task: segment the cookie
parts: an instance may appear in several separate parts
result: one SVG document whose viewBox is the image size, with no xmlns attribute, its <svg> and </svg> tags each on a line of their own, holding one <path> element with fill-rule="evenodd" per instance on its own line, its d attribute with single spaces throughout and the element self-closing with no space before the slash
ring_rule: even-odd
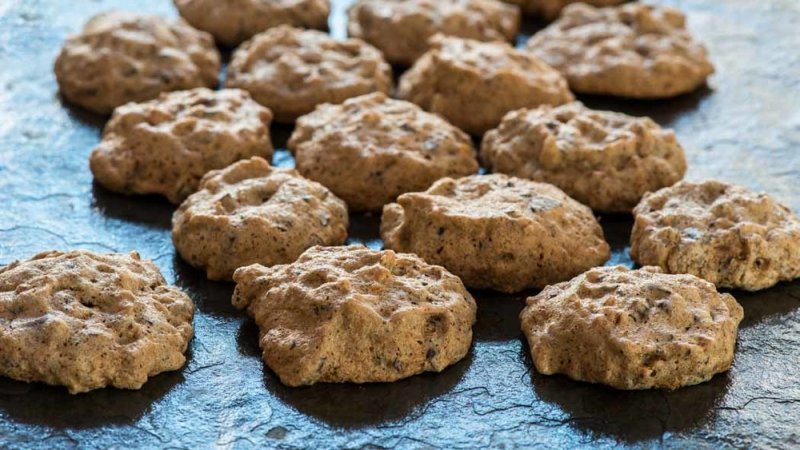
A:
<svg viewBox="0 0 800 450">
<path fill-rule="evenodd" d="M 329 0 L 172 0 L 181 16 L 194 27 L 212 34 L 218 43 L 227 46 L 236 46 L 255 35 L 268 29 L 282 25 L 288 25 L 301 28 L 326 29 L 328 16 L 330 12 Z"/>
<path fill-rule="evenodd" d="M 429 49 L 428 39 L 437 33 L 482 41 L 513 41 L 519 29 L 520 16 L 519 9 L 498 0 L 359 0 L 349 11 L 348 31 L 350 36 L 363 39 L 381 50 L 390 63 L 402 65 L 410 65 Z"/>
<path fill-rule="evenodd" d="M 252 100 L 246 91 L 231 88 L 215 92 L 205 88 L 161 94 L 158 99 L 142 103 L 130 103 L 117 108 L 105 128 L 102 141 L 91 154 L 90 165 L 96 181 L 109 190 L 126 194 L 161 194 L 174 203 L 179 203 L 196 190 L 201 177 L 211 170 L 223 168 L 238 160 L 258 156 L 270 159 L 273 151 L 269 131 L 272 115 L 270 111 Z"/>
<path fill-rule="evenodd" d="M 471 134 L 479 134 L 496 126 L 507 112 L 524 107 L 534 107 L 543 104 L 561 104 L 574 100 L 566 81 L 557 71 L 530 54 L 499 42 L 482 42 L 438 35 L 431 39 L 431 49 L 416 62 L 413 67 L 401 77 L 398 92 L 400 98 L 414 102 L 426 110 L 441 115 L 453 124 Z"/>
<path fill-rule="evenodd" d="M 296 386 L 325 382 L 342 383 L 390 382 L 428 371 L 439 372 L 463 358 L 470 348 L 477 305 L 459 279 L 440 267 L 427 264 L 415 255 L 372 250 L 362 246 L 344 247 L 315 247 L 308 250 L 294 263 L 271 268 L 255 265 L 238 269 L 233 277 L 237 283 L 232 302 L 237 308 L 244 309 L 254 318 L 260 329 L 259 343 L 266 363 L 285 385 Z"/>
<path fill-rule="evenodd" d="M 626 390 L 661 388 L 670 389 L 701 383 L 730 368 L 733 360 L 738 326 L 743 317 L 743 309 L 730 294 L 718 293 L 714 285 L 693 276 L 664 274 L 655 266 L 632 271 L 622 266 L 591 269 L 569 281 L 549 286 L 536 296 L 528 298 L 526 307 L 520 315 L 522 330 L 528 341 L 534 365 L 539 372 L 546 375 L 560 373 L 576 380 L 603 384 Z"/>
<path fill-rule="evenodd" d="M 720 287 L 755 291 L 770 287 L 781 281 L 789 281 L 800 277 L 800 219 L 787 208 L 765 194 L 752 192 L 742 187 L 711 180 L 699 182 L 681 182 L 671 187 L 646 195 L 634 210 L 635 221 L 631 239 L 631 256 L 638 264 L 658 266 L 670 273 L 689 273 L 709 281 Z"/>
<path fill-rule="evenodd" d="M 647 117 L 633 117 L 615 112 L 590 110 L 577 102 L 556 107 L 544 106 L 534 109 L 522 109 L 507 114 L 498 128 L 484 134 L 480 152 L 484 166 L 492 171 L 553 184 L 575 199 L 595 210 L 609 212 L 630 212 L 644 194 L 673 184 L 681 180 L 686 171 L 686 160 L 683 150 L 672 131 L 663 129 Z"/>
<path fill-rule="evenodd" d="M 286 26 L 280 26 L 259 34 L 239 47 L 234 53 L 228 71 L 226 86 L 248 90 L 255 100 L 272 110 L 278 122 L 292 122 L 298 117 L 313 111 L 316 106 L 323 103 L 340 103 L 349 98 L 374 92 L 388 93 L 392 86 L 392 74 L 390 66 L 385 62 L 380 51 L 358 39 L 339 41 L 324 33 L 313 30 L 303 30 Z"/>
<path fill-rule="evenodd" d="M 271 167 L 263 158 L 254 157 L 236 163 L 224 169 L 209 172 L 201 181 L 199 190 L 187 198 L 175 213 L 172 220 L 172 236 L 175 247 L 182 259 L 195 267 L 205 270 L 210 280 L 231 280 L 234 272 L 237 268 L 257 263 L 268 266 L 293 262 L 306 249 L 315 245 L 342 245 L 347 238 L 348 216 L 346 205 L 323 186 L 300 176 L 295 170 Z"/>
<path fill-rule="evenodd" d="M 98 14 L 88 21 L 81 33 L 67 38 L 56 60 L 54 69 L 61 93 L 66 100 L 87 109 L 104 114 L 110 113 L 116 107 L 129 102 L 139 102 L 153 99 L 163 92 L 203 87 L 213 88 L 217 85 L 220 67 L 220 57 L 209 34 L 196 30 L 180 19 L 170 20 L 155 16 L 119 11 Z"/>
<path fill-rule="evenodd" d="M 439 264 L 461 278 L 466 286 L 475 289 L 490 289 L 510 293 L 530 288 L 540 288 L 551 283 L 566 280 L 588 269 L 604 263 L 610 256 L 610 249 L 604 238 L 602 229 L 589 208 L 577 202 L 552 185 L 496 174 L 466 177 L 456 180 L 448 178 L 440 180 L 425 192 L 402 194 L 395 203 L 384 207 L 381 225 L 381 236 L 387 248 L 397 251 L 415 253 L 431 264 Z"/>
<path fill-rule="evenodd" d="M 349 99 L 340 105 L 326 104 L 320 106 L 312 113 L 300 118 L 288 144 L 295 156 L 297 170 L 303 175 L 324 185 L 345 201 L 351 211 L 379 211 L 384 205 L 393 201 L 402 193 L 424 190 L 440 178 L 473 174 L 479 169 L 472 142 L 470 137 L 438 116 L 424 111 L 412 103 L 390 99 L 381 92 Z"/>
<path fill-rule="evenodd" d="M 530 15 L 550 20 L 555 19 L 566 5 L 579 2 L 599 7 L 613 6 L 624 2 L 627 0 L 502 0 L 508 3 L 519 6 L 524 13 Z"/>
<path fill-rule="evenodd" d="M 100 254 L 87 251 L 58 252 L 52 251 L 39 254 L 28 260 L 14 262 L 0 269 L 0 375 L 27 382 L 38 382 L 65 386 L 74 394 L 110 386 L 127 389 L 139 389 L 150 377 L 163 372 L 181 369 L 186 360 L 184 353 L 192 336 L 193 302 L 180 289 L 167 285 L 159 270 L 151 261 L 141 260 L 138 254 Z"/>
<path fill-rule="evenodd" d="M 528 43 L 528 50 L 564 74 L 572 90 L 579 93 L 609 95 L 632 98 L 653 99 L 672 97 L 693 91 L 700 87 L 714 71 L 704 46 L 693 38 L 686 28 L 684 15 L 676 9 L 632 3 L 617 7 L 597 8 L 580 3 L 566 7 L 558 20 L 532 37 Z"/>
</svg>

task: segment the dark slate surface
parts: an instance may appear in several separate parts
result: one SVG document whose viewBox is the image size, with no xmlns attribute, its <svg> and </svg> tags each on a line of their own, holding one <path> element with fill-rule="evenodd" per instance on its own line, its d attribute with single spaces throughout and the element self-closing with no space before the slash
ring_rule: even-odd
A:
<svg viewBox="0 0 800 450">
<path fill-rule="evenodd" d="M 474 348 L 464 360 L 440 374 L 423 375 L 392 384 L 363 386 L 327 385 L 296 389 L 283 388 L 258 358 L 256 327 L 230 306 L 231 285 L 210 283 L 175 258 L 168 231 L 172 206 L 157 198 L 123 198 L 93 186 L 86 158 L 100 135 L 103 119 L 60 103 L 51 67 L 62 39 L 98 11 L 129 3 L 139 10 L 175 15 L 168 0 L 0 0 L 0 265 L 48 249 L 86 248 L 103 251 L 138 251 L 157 262 L 168 279 L 187 289 L 197 303 L 196 333 L 185 369 L 155 377 L 140 391 L 103 390 L 70 397 L 64 389 L 0 379 L 0 448 L 199 448 L 306 447 L 310 448 L 603 447 L 798 447 L 800 435 L 800 283 L 785 284 L 758 294 L 734 293 L 746 309 L 734 369 L 705 384 L 672 392 L 622 392 L 534 373 L 517 325 L 523 298 L 478 294 L 479 312 Z M 668 2 L 689 11 L 691 27 L 708 43 L 719 72 L 704 91 L 674 100 L 647 103 L 584 99 L 591 105 L 651 116 L 676 130 L 688 152 L 691 179 L 715 176 L 767 191 L 800 211 L 800 3 L 795 0 L 689 0 Z M 602 218 L 615 251 L 613 262 L 631 263 L 625 253 L 631 221 L 625 217 Z M 353 240 L 379 246 L 376 218 L 354 217 Z M 342 1 L 333 20 L 333 33 L 343 35 Z M 276 130 L 278 143 L 286 142 L 286 129 Z M 276 160 L 288 165 L 292 161 L 284 152 Z"/>
</svg>

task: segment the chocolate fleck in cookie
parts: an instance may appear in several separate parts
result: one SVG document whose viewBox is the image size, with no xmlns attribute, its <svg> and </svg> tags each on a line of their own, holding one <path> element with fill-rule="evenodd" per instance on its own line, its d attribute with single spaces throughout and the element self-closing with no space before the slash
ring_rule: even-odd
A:
<svg viewBox="0 0 800 450">
<path fill-rule="evenodd" d="M 273 151 L 269 131 L 272 115 L 269 110 L 255 102 L 246 91 L 231 88 L 215 92 L 205 88 L 161 94 L 158 99 L 142 103 L 130 103 L 117 108 L 105 128 L 102 141 L 91 154 L 90 167 L 97 181 L 110 190 L 127 194 L 162 194 L 174 203 L 179 203 L 196 190 L 201 177 L 211 170 L 223 168 L 238 160 L 258 156 L 270 159 Z"/>
<path fill-rule="evenodd" d="M 393 64 L 412 65 L 429 47 L 428 39 L 437 33 L 482 41 L 512 41 L 518 32 L 520 17 L 519 9 L 498 0 L 360 0 L 350 9 L 348 28 L 350 36 L 363 39 L 380 49 L 388 61 Z"/>
<path fill-rule="evenodd" d="M 676 9 L 632 3 L 617 7 L 597 8 L 580 3 L 566 7 L 558 20 L 532 37 L 528 43 L 528 50 L 567 76 L 571 90 L 580 93 L 611 95 L 625 97 L 650 99 L 671 97 L 693 91 L 702 85 L 714 71 L 704 46 L 695 40 L 686 29 L 684 15 Z"/>
<path fill-rule="evenodd" d="M 39 254 L 28 260 L 14 262 L 0 269 L 0 375 L 27 382 L 37 382 L 66 386 L 73 395 L 108 386 L 138 390 L 150 377 L 162 372 L 181 369 L 185 362 L 184 353 L 192 336 L 193 302 L 180 289 L 167 285 L 157 267 L 149 260 L 141 260 L 138 254 L 100 254 L 87 251 L 58 252 L 52 251 Z"/>
<path fill-rule="evenodd" d="M 511 293 L 530 288 L 540 288 L 551 283 L 566 280 L 592 267 L 603 264 L 609 257 L 609 246 L 604 239 L 602 229 L 589 208 L 572 199 L 552 185 L 495 174 L 494 175 L 465 177 L 457 180 L 446 178 L 439 181 L 425 192 L 402 194 L 395 203 L 384 207 L 381 228 L 381 235 L 387 248 L 417 254 L 429 263 L 442 265 L 462 279 L 466 286 L 477 289 L 491 289 Z"/>
<path fill-rule="evenodd" d="M 503 0 L 506 2 L 519 6 L 524 13 L 546 19 L 551 20 L 557 17 L 564 7 L 570 4 L 580 2 L 599 7 L 619 5 L 627 0 Z"/>
<path fill-rule="evenodd" d="M 596 210 L 610 212 L 630 212 L 644 194 L 679 182 L 686 171 L 686 162 L 683 150 L 671 130 L 664 130 L 649 118 L 633 117 L 618 113 L 588 109 L 577 102 L 556 107 L 544 106 L 534 109 L 523 109 L 508 113 L 498 128 L 485 134 L 481 148 L 481 158 L 485 166 L 492 171 L 554 184 L 572 197 Z"/>
<path fill-rule="evenodd" d="M 400 98 L 414 102 L 429 111 L 441 115 L 460 128 L 472 134 L 479 134 L 496 126 L 507 112 L 524 107 L 534 107 L 543 104 L 562 104 L 574 100 L 566 81 L 560 73 L 529 53 L 515 49 L 508 44 L 497 42 L 482 42 L 438 35 L 431 39 L 431 49 L 415 63 L 413 67 L 401 77 L 398 93 Z"/>
<path fill-rule="evenodd" d="M 743 309 L 730 294 L 719 293 L 712 284 L 691 275 L 664 274 L 655 266 L 632 271 L 623 266 L 595 268 L 569 281 L 549 286 L 536 296 L 528 298 L 526 307 L 520 315 L 522 331 L 527 338 L 535 367 L 541 373 L 547 375 L 559 373 L 576 380 L 603 384 L 626 390 L 659 388 L 674 389 L 707 381 L 716 374 L 727 371 L 732 365 L 738 326 L 743 317 Z"/>
<path fill-rule="evenodd" d="M 330 11 L 329 0 L 173 0 L 181 16 L 194 27 L 212 34 L 218 43 L 228 46 L 235 46 L 263 31 L 281 25 L 289 25 L 302 28 L 325 29 Z"/>
<path fill-rule="evenodd" d="M 424 111 L 413 103 L 390 99 L 384 93 L 376 93 L 349 99 L 340 105 L 326 104 L 320 106 L 312 113 L 300 118 L 288 145 L 295 155 L 297 169 L 301 174 L 326 186 L 346 202 L 350 211 L 364 211 L 379 210 L 402 193 L 424 190 L 439 179 L 448 176 L 463 176 L 476 173 L 479 168 L 470 136 L 438 116 Z"/>
<path fill-rule="evenodd" d="M 800 277 L 800 219 L 787 208 L 765 194 L 752 192 L 742 187 L 710 180 L 701 182 L 681 182 L 671 187 L 646 195 L 634 210 L 635 221 L 631 239 L 631 256 L 638 264 L 659 266 L 669 273 L 689 273 L 709 281 L 720 287 L 742 289 L 752 291 L 768 288 L 781 281 L 787 281 Z"/>
<path fill-rule="evenodd" d="M 55 72 L 61 94 L 70 102 L 99 113 L 109 113 L 116 107 L 132 101 L 143 101 L 153 99 L 163 92 L 202 87 L 214 88 L 217 84 L 220 65 L 220 56 L 210 35 L 192 28 L 182 20 L 170 20 L 155 16 L 118 11 L 113 11 L 96 15 L 88 21 L 81 33 L 67 38 L 55 63 Z"/>
<path fill-rule="evenodd" d="M 340 103 L 349 98 L 374 92 L 388 93 L 392 86 L 391 68 L 384 60 L 380 51 L 358 39 L 339 41 L 324 33 L 313 30 L 303 30 L 287 26 L 279 26 L 257 35 L 236 50 L 230 63 L 226 86 L 242 88 L 250 92 L 254 99 L 272 110 L 278 122 L 292 122 L 301 115 L 311 112 L 319 103 Z"/>
<path fill-rule="evenodd" d="M 441 267 L 427 264 L 415 255 L 372 250 L 362 246 L 344 247 L 315 247 L 308 250 L 294 263 L 270 268 L 254 265 L 238 269 L 233 277 L 237 283 L 232 302 L 237 308 L 244 309 L 254 318 L 260 329 L 260 345 L 266 363 L 284 384 L 291 386 L 309 385 L 320 382 L 390 382 L 428 371 L 439 372 L 463 358 L 471 347 L 472 326 L 476 318 L 476 304 L 459 279 Z"/>
<path fill-rule="evenodd" d="M 293 170 L 271 167 L 263 158 L 256 157 L 235 163 L 227 168 L 210 172 L 201 180 L 199 190 L 187 198 L 175 213 L 172 222 L 172 236 L 175 247 L 182 258 L 190 264 L 205 271 L 210 280 L 230 280 L 236 268 L 258 263 L 268 266 L 293 262 L 306 249 L 315 245 L 342 245 L 347 238 L 348 216 L 345 203 L 320 184 L 306 179 Z"/>
</svg>

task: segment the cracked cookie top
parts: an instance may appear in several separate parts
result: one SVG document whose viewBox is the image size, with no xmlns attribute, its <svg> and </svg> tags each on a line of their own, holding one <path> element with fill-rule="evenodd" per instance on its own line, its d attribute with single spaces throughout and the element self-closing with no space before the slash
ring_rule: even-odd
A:
<svg viewBox="0 0 800 450">
<path fill-rule="evenodd" d="M 765 289 L 781 281 L 787 281 L 800 277 L 800 219 L 785 206 L 763 193 L 756 193 L 741 187 L 713 180 L 698 182 L 683 182 L 647 195 L 634 210 L 635 222 L 631 239 L 631 257 L 640 264 L 660 266 L 669 273 L 690 273 L 707 280 L 721 287 L 755 290 Z"/>
<path fill-rule="evenodd" d="M 246 309 L 260 327 L 260 344 L 265 362 L 280 378 L 283 383 L 292 386 L 307 385 L 319 382 L 389 382 L 427 371 L 439 372 L 464 357 L 471 345 L 473 324 L 476 317 L 476 304 L 459 279 L 440 267 L 427 264 L 415 255 L 372 250 L 362 246 L 343 247 L 313 247 L 292 264 L 267 268 L 257 264 L 237 270 L 234 277 L 237 284 L 232 301 L 237 308 Z"/>
<path fill-rule="evenodd" d="M 570 4 L 580 2 L 599 7 L 619 5 L 627 0 L 502 0 L 507 3 L 511 3 L 520 7 L 524 13 L 537 16 L 549 20 L 555 19 L 559 14 L 563 8 Z"/>
<path fill-rule="evenodd" d="M 163 92 L 203 87 L 213 88 L 217 85 L 220 66 L 220 56 L 210 35 L 193 28 L 181 19 L 169 20 L 157 16 L 118 11 L 112 11 L 96 15 L 88 21 L 81 33 L 67 38 L 55 63 L 55 72 L 62 95 L 71 102 L 98 113 L 109 113 L 116 107 L 132 101 L 143 101 L 153 99 Z"/>
<path fill-rule="evenodd" d="M 691 275 L 669 275 L 654 266 L 632 271 L 622 266 L 595 268 L 567 282 L 549 286 L 536 296 L 528 298 L 526 307 L 520 315 L 522 329 L 528 340 L 534 365 L 539 372 L 547 375 L 561 373 L 577 380 L 605 384 L 620 389 L 678 388 L 707 381 L 716 374 L 728 370 L 732 364 L 738 327 L 743 317 L 743 309 L 730 294 L 718 293 L 714 285 Z"/>
<path fill-rule="evenodd" d="M 583 93 L 611 95 L 636 98 L 664 98 L 690 92 L 700 87 L 714 71 L 704 46 L 693 38 L 686 28 L 684 15 L 676 9 L 632 3 L 617 7 L 599 8 L 580 3 L 566 7 L 558 20 L 532 37 L 528 43 L 528 50 L 567 76 L 572 91 Z"/>
<path fill-rule="evenodd" d="M 192 336 L 193 302 L 180 289 L 167 285 L 157 267 L 134 252 L 127 254 L 100 254 L 87 251 L 58 252 L 52 251 L 39 254 L 28 260 L 14 262 L 0 269 L 0 374 L 22 381 L 64 385 L 74 394 L 109 386 L 138 390 L 152 375 L 181 368 L 185 361 L 184 353 Z"/>
</svg>

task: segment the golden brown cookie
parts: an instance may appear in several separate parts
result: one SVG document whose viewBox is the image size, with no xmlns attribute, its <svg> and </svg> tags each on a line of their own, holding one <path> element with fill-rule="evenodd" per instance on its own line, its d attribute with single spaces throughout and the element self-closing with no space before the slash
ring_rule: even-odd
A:
<svg viewBox="0 0 800 450">
<path fill-rule="evenodd" d="M 555 19 L 559 14 L 563 8 L 570 4 L 579 2 L 599 7 L 612 6 L 623 3 L 627 0 L 503 0 L 505 2 L 519 6 L 525 14 L 536 16 L 549 20 Z"/>
<path fill-rule="evenodd" d="M 541 373 L 547 375 L 562 373 L 575 380 L 606 384 L 618 389 L 645 389 L 658 388 L 675 389 L 708 381 L 716 374 L 729 370 L 733 361 L 738 326 L 743 317 L 743 309 L 730 294 L 718 293 L 714 285 L 691 275 L 666 275 L 654 266 L 632 271 L 622 266 L 595 268 L 567 282 L 549 286 L 536 296 L 528 298 L 526 307 L 520 315 L 522 331 L 526 335 L 535 367 Z"/>
<path fill-rule="evenodd" d="M 139 389 L 150 377 L 162 372 L 180 369 L 186 363 L 184 353 L 192 336 L 193 302 L 180 289 L 167 285 L 159 270 L 151 261 L 141 260 L 138 254 L 100 254 L 87 251 L 58 252 L 52 251 L 39 254 L 28 260 L 14 262 L 0 269 L 0 375 L 27 382 L 41 382 L 53 385 L 64 385 L 74 394 L 110 386 L 127 389 Z"/>
<path fill-rule="evenodd" d="M 236 268 L 258 263 L 267 266 L 292 262 L 308 248 L 317 245 L 342 245 L 347 238 L 348 216 L 345 203 L 320 184 L 303 178 L 295 170 L 274 168 L 261 158 L 256 157 L 235 163 L 224 169 L 209 172 L 200 182 L 199 190 L 187 198 L 175 213 L 172 222 L 172 236 L 175 247 L 182 258 L 191 265 L 205 270 L 210 280 L 230 280 Z"/>
<path fill-rule="evenodd" d="M 485 133 L 481 147 L 481 159 L 485 167 L 491 171 L 554 184 L 575 199 L 595 210 L 609 212 L 630 212 L 644 194 L 673 184 L 681 180 L 686 171 L 686 161 L 683 150 L 672 131 L 663 129 L 647 117 L 635 117 L 613 112 L 588 109 L 578 102 L 555 107 L 544 106 L 534 109 L 523 109 L 508 113 L 498 128 Z"/>
<path fill-rule="evenodd" d="M 520 17 L 518 8 L 496 0 L 358 0 L 349 11 L 348 31 L 350 36 L 363 39 L 381 50 L 390 64 L 411 65 L 429 48 L 429 39 L 437 33 L 482 41 L 512 41 L 518 32 Z"/>
<path fill-rule="evenodd" d="M 440 267 L 429 265 L 414 255 L 372 250 L 362 246 L 343 247 L 315 247 L 308 250 L 294 263 L 271 268 L 255 265 L 238 269 L 233 277 L 237 283 L 232 302 L 237 308 L 244 309 L 254 318 L 260 329 L 259 343 L 266 363 L 287 386 L 309 385 L 320 382 L 390 382 L 428 371 L 439 372 L 463 358 L 470 348 L 476 313 L 476 304 L 459 279 Z"/>
<path fill-rule="evenodd" d="M 498 125 L 507 112 L 524 107 L 534 107 L 543 104 L 561 104 L 574 100 L 565 79 L 555 70 L 532 55 L 501 42 L 482 42 L 438 35 L 431 39 L 431 49 L 415 63 L 413 67 L 401 77 L 398 92 L 400 98 L 416 103 L 426 110 L 441 115 L 453 124 L 471 134 L 479 134 Z"/>
<path fill-rule="evenodd" d="M 635 222 L 631 239 L 631 256 L 638 264 L 660 266 L 668 273 L 689 273 L 709 281 L 720 287 L 742 289 L 752 291 L 768 288 L 779 282 L 800 278 L 800 219 L 785 206 L 763 193 L 755 193 L 744 188 L 713 180 L 699 182 L 681 182 L 671 187 L 646 195 L 634 210 Z"/>
<path fill-rule="evenodd" d="M 462 279 L 466 286 L 477 289 L 491 289 L 511 293 L 530 288 L 540 288 L 551 283 L 566 280 L 592 267 L 603 264 L 609 257 L 609 247 L 604 238 L 602 229 L 589 208 L 577 202 L 552 185 L 496 174 L 466 177 L 456 180 L 445 177 L 425 192 L 402 194 L 395 203 L 384 207 L 381 228 L 381 235 L 386 247 L 397 251 L 415 253 L 429 263 L 441 265 Z"/>
<path fill-rule="evenodd" d="M 676 9 L 633 3 L 607 8 L 596 8 L 578 2 L 565 8 L 558 20 L 532 37 L 528 43 L 528 50 L 564 74 L 572 90 L 579 93 L 611 95 L 625 97 L 650 99 L 671 97 L 693 91 L 702 85 L 714 71 L 704 46 L 693 38 L 686 28 L 684 15 Z"/>
<path fill-rule="evenodd" d="M 312 113 L 300 118 L 288 144 L 295 156 L 297 169 L 302 175 L 323 184 L 346 202 L 350 211 L 366 211 L 379 210 L 402 193 L 425 190 L 438 179 L 448 176 L 463 176 L 476 173 L 479 169 L 473 145 L 470 137 L 438 116 L 424 111 L 413 103 L 390 99 L 381 92 L 349 99 L 340 105 L 323 104 Z"/>
<path fill-rule="evenodd" d="M 132 101 L 140 102 L 153 99 L 163 92 L 202 87 L 214 88 L 217 84 L 220 66 L 220 56 L 210 35 L 194 29 L 181 19 L 170 20 L 155 16 L 119 11 L 98 14 L 88 21 L 81 33 L 68 37 L 63 46 L 54 67 L 61 94 L 70 102 L 99 113 L 109 113 L 116 107 Z"/>
<path fill-rule="evenodd" d="M 201 177 L 211 170 L 223 168 L 238 160 L 258 156 L 270 159 L 273 151 L 269 131 L 272 113 L 254 101 L 246 91 L 231 88 L 215 92 L 205 88 L 161 94 L 158 99 L 142 103 L 130 103 L 117 108 L 104 130 L 102 142 L 91 153 L 90 166 L 96 180 L 107 189 L 126 194 L 162 194 L 174 203 L 179 203 L 196 190 Z"/>
<path fill-rule="evenodd" d="M 218 43 L 228 46 L 235 46 L 257 34 L 271 28 L 282 25 L 288 25 L 301 28 L 326 29 L 328 16 L 330 12 L 329 0 L 172 0 L 182 17 L 194 27 L 212 34 Z"/>
<path fill-rule="evenodd" d="M 297 117 L 310 112 L 318 105 L 324 103 L 340 103 L 349 98 L 374 92 L 388 93 L 392 86 L 392 72 L 379 50 L 358 39 L 339 41 L 324 33 L 313 30 L 303 30 L 286 26 L 280 26 L 259 34 L 239 47 L 233 54 L 226 81 L 226 87 L 236 87 L 249 91 L 254 99 L 271 110 L 278 122 L 293 122 Z"/>
</svg>

